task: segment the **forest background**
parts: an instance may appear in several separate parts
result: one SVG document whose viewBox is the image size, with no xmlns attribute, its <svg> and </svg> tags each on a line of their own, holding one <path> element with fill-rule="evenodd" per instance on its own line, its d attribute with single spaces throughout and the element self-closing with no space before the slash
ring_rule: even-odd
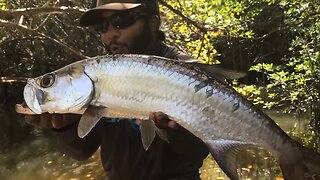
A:
<svg viewBox="0 0 320 180">
<path fill-rule="evenodd" d="M 177 0 L 159 0 L 161 7 L 162 24 L 161 28 L 166 34 L 166 43 L 207 63 L 220 64 L 224 67 L 247 73 L 245 77 L 229 82 L 233 87 L 249 100 L 262 109 L 271 109 L 292 114 L 297 117 L 307 115 L 309 120 L 305 126 L 296 128 L 288 133 L 306 145 L 319 151 L 320 123 L 320 17 L 320 0 L 301 0 L 297 1 L 277 0 Z M 22 102 L 22 91 L 24 84 L 24 77 L 34 77 L 56 69 L 81 59 L 105 54 L 103 47 L 99 40 L 98 34 L 92 29 L 79 26 L 79 17 L 89 8 L 94 6 L 95 2 L 87 0 L 0 0 L 0 124 L 0 138 L 1 146 L 8 150 L 16 144 L 24 141 L 40 131 L 23 123 L 23 117 L 17 115 L 14 111 L 14 104 Z"/>
</svg>

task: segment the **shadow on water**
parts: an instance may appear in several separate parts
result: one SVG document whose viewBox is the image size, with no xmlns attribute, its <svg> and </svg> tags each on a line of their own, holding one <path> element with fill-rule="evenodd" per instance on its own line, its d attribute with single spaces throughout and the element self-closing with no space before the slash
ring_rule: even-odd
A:
<svg viewBox="0 0 320 180">
<path fill-rule="evenodd" d="M 0 179 L 18 180 L 48 179 L 46 180 L 69 180 L 103 179 L 104 175 L 103 169 L 100 163 L 100 157 L 99 152 L 95 153 L 93 157 L 86 161 L 79 162 L 62 153 L 57 147 L 54 140 L 50 133 L 44 130 L 37 129 L 23 123 L 22 117 L 18 116 L 14 111 L 14 105 L 23 101 L 21 97 L 14 97 L 3 96 L 3 93 L 8 94 L 17 94 L 23 92 L 20 86 L 16 87 L 1 85 L 0 88 L 1 101 L 0 108 L 0 136 L 1 140 L 0 151 Z M 261 149 L 252 149 L 242 152 L 238 158 L 238 169 L 241 179 L 262 179 L 282 179 L 280 169 L 274 158 L 267 152 Z M 211 156 L 208 156 L 204 162 L 204 164 L 200 171 L 202 180 L 221 180 L 228 179 L 215 162 Z M 298 126 L 302 126 L 308 122 L 307 119 L 296 119 L 291 115 L 272 112 L 267 112 L 285 131 L 289 131 Z"/>
</svg>

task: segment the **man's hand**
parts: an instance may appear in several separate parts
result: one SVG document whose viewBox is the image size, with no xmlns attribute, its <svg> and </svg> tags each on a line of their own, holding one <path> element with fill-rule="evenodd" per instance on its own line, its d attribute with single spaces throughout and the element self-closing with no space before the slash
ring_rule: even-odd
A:
<svg viewBox="0 0 320 180">
<path fill-rule="evenodd" d="M 82 115 L 76 114 L 54 114 L 44 113 L 40 115 L 25 115 L 25 122 L 34 126 L 42 128 L 50 128 L 59 129 L 75 124 L 80 120 L 81 116 Z"/>
<path fill-rule="evenodd" d="M 174 121 L 170 120 L 167 115 L 162 112 L 152 112 L 150 113 L 149 114 L 149 120 L 153 120 L 155 123 L 155 124 L 158 128 L 165 129 L 173 129 L 177 127 L 179 125 Z"/>
<path fill-rule="evenodd" d="M 80 120 L 81 116 L 82 115 L 76 114 L 54 114 L 44 113 L 40 115 L 25 115 L 25 122 L 34 126 L 42 128 L 50 128 L 59 129 L 75 124 Z M 176 122 L 169 119 L 167 115 L 162 112 L 151 112 L 149 115 L 149 120 L 153 120 L 158 128 L 165 129 L 173 129 L 177 127 L 178 126 Z"/>
</svg>

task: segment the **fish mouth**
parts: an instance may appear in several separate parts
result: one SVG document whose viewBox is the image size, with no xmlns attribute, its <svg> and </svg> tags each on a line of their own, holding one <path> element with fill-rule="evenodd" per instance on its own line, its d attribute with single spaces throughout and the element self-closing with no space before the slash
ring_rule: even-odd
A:
<svg viewBox="0 0 320 180">
<path fill-rule="evenodd" d="M 24 90 L 24 98 L 27 105 L 33 112 L 37 114 L 41 114 L 42 112 L 42 110 L 40 106 L 40 102 L 42 102 L 42 98 L 43 92 L 40 90 L 36 88 L 32 85 L 28 83 L 25 87 Z"/>
</svg>

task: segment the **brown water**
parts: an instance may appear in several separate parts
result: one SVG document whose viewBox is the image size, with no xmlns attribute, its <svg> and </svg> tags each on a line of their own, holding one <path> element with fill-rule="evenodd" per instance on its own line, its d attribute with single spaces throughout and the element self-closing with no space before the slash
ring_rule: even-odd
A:
<svg viewBox="0 0 320 180">
<path fill-rule="evenodd" d="M 80 162 L 72 159 L 58 150 L 53 139 L 40 133 L 31 140 L 22 144 L 17 145 L 13 148 L 5 150 L 0 154 L 0 179 L 17 180 L 32 180 L 36 179 L 57 180 L 80 180 L 103 179 L 104 173 L 99 158 L 99 152 L 95 153 L 94 156 L 87 161 Z M 252 179 L 269 179 L 281 179 L 281 172 L 276 162 L 270 154 L 260 149 L 251 149 L 241 153 L 238 159 L 238 169 L 241 179 L 249 180 Z M 203 166 L 200 170 L 202 180 L 223 180 L 228 179 L 215 162 L 211 156 L 208 156 L 205 160 Z M 306 122 L 298 119 L 293 119 L 292 115 L 274 113 L 270 111 L 269 115 L 275 119 L 284 130 L 289 130 L 296 126 L 301 125 L 301 122 Z"/>
</svg>

